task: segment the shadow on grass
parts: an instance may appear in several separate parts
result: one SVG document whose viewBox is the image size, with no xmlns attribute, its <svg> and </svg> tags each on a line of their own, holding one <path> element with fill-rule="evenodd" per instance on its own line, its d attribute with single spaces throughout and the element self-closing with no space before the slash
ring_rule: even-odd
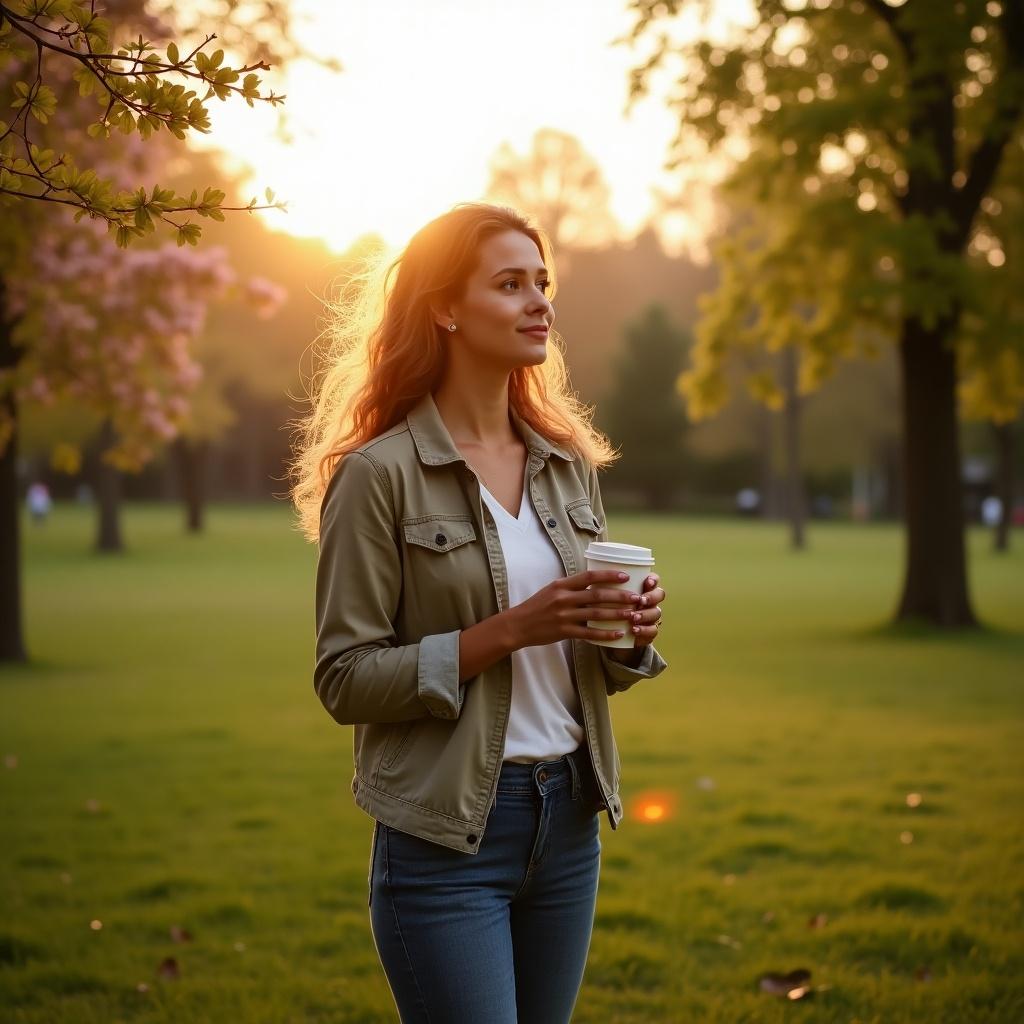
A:
<svg viewBox="0 0 1024 1024">
<path fill-rule="evenodd" d="M 1024 633 L 982 623 L 971 626 L 946 629 L 937 626 L 928 620 L 918 618 L 909 620 L 889 620 L 862 628 L 840 631 L 839 635 L 846 639 L 865 643 L 930 644 L 960 648 L 967 647 L 982 647 L 995 650 L 1012 650 L 1024 648 Z"/>
</svg>

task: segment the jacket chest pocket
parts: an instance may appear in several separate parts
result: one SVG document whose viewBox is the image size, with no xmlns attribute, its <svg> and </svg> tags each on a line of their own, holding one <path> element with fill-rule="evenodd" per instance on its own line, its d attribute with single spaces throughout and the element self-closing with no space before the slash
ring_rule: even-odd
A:
<svg viewBox="0 0 1024 1024">
<path fill-rule="evenodd" d="M 447 516 L 428 516 L 403 519 L 402 524 L 404 534 L 407 544 L 439 554 L 445 554 L 476 539 L 476 530 L 470 515 L 449 515 Z"/>
<path fill-rule="evenodd" d="M 413 618 L 426 633 L 438 631 L 447 623 L 452 623 L 445 628 L 456 628 L 462 621 L 457 609 L 465 610 L 467 593 L 489 589 L 490 583 L 486 568 L 486 559 L 481 557 L 480 546 L 476 544 L 477 532 L 471 516 L 459 514 L 405 518 L 401 523 L 405 544 L 404 586 L 406 599 L 414 610 Z"/>
<path fill-rule="evenodd" d="M 577 529 L 581 531 L 591 539 L 600 539 L 605 529 L 605 523 L 598 519 L 594 512 L 589 499 L 584 498 L 565 504 L 565 511 Z M 589 539 L 585 536 L 583 540 Z"/>
</svg>

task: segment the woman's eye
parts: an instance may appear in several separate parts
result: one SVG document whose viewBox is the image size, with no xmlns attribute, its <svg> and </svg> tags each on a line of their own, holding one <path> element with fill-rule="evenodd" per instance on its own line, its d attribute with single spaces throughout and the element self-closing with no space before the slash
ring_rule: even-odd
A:
<svg viewBox="0 0 1024 1024">
<path fill-rule="evenodd" d="M 550 287 L 550 282 L 546 280 L 538 282 L 537 286 L 540 290 L 545 291 Z M 519 282 L 515 279 L 510 279 L 502 284 L 503 288 L 509 285 L 514 285 L 518 289 Z"/>
</svg>

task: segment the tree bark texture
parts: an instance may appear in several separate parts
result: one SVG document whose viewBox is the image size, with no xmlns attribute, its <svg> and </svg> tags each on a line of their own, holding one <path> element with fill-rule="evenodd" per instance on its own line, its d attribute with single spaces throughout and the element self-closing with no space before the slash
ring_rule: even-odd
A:
<svg viewBox="0 0 1024 1024">
<path fill-rule="evenodd" d="M 905 577 L 897 614 L 898 620 L 926 619 L 944 628 L 973 626 L 977 624 L 968 596 L 960 451 L 955 399 L 955 353 L 945 341 L 950 332 L 950 322 L 941 321 L 930 331 L 913 318 L 904 322 L 900 350 L 902 368 L 906 537 Z"/>
</svg>

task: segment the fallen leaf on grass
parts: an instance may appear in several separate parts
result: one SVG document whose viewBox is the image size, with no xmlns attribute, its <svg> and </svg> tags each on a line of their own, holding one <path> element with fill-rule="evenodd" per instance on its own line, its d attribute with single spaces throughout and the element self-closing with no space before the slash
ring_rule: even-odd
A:
<svg viewBox="0 0 1024 1024">
<path fill-rule="evenodd" d="M 742 943 L 736 939 L 726 934 L 720 934 L 716 937 L 716 941 L 720 944 L 735 950 L 738 950 L 742 948 Z"/>
<path fill-rule="evenodd" d="M 18 756 L 15 754 L 7 754 L 4 758 L 4 763 L 6 768 L 12 770 L 18 767 Z"/>
<path fill-rule="evenodd" d="M 185 929 L 177 925 L 172 925 L 170 928 L 170 934 L 173 941 L 179 943 L 183 943 L 192 941 L 192 934 Z"/>
<path fill-rule="evenodd" d="M 921 805 L 923 801 L 922 794 L 913 792 L 906 795 L 906 803 L 908 807 L 915 808 Z"/>
<path fill-rule="evenodd" d="M 824 927 L 828 921 L 827 915 L 823 913 L 816 913 L 808 921 L 808 927 L 814 929 L 819 929 Z"/>
<path fill-rule="evenodd" d="M 706 791 L 713 791 L 715 788 L 714 780 L 710 777 L 706 776 L 701 776 L 696 781 L 697 788 Z"/>
<path fill-rule="evenodd" d="M 914 976 L 917 981 L 924 982 L 932 981 L 933 975 L 931 969 L 926 966 L 916 968 Z"/>
<path fill-rule="evenodd" d="M 797 969 L 785 974 L 770 972 L 762 975 L 759 981 L 759 987 L 762 992 L 795 1000 L 802 998 L 811 993 L 810 983 L 811 971 L 804 969 Z"/>
<path fill-rule="evenodd" d="M 176 979 L 180 977 L 180 971 L 178 963 L 174 957 L 167 957 L 158 965 L 157 972 L 158 977 L 166 979 Z"/>
</svg>

